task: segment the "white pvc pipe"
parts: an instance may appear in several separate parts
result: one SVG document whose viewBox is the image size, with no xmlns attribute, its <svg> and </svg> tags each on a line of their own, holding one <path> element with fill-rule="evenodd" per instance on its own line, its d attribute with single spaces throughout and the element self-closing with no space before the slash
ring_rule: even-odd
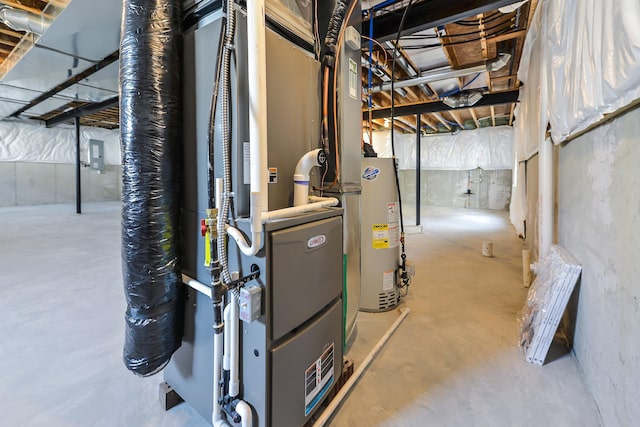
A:
<svg viewBox="0 0 640 427">
<path fill-rule="evenodd" d="M 353 374 L 350 379 L 346 382 L 313 425 L 313 427 L 320 427 L 324 426 L 362 375 L 369 365 L 377 355 L 397 328 L 410 312 L 410 308 L 403 308 L 400 315 L 374 347 L 364 360 L 358 369 Z"/>
<path fill-rule="evenodd" d="M 268 210 L 268 190 L 267 137 L 266 66 L 265 13 L 264 0 L 247 0 L 247 33 L 248 55 L 248 67 L 251 71 L 248 76 L 249 104 L 250 165 L 250 190 L 252 194 L 251 213 L 252 218 L 260 216 L 261 212 Z M 252 233 L 261 232 L 261 224 L 257 224 L 257 221 L 252 221 Z"/>
<path fill-rule="evenodd" d="M 308 192 L 310 176 L 310 172 L 313 167 L 320 166 L 318 159 L 322 151 L 320 148 L 309 152 L 300 158 L 296 166 L 293 177 L 294 183 L 294 206 L 300 206 L 308 203 Z"/>
<path fill-rule="evenodd" d="M 211 287 L 208 286 L 182 273 L 182 282 L 188 286 L 210 298 L 211 298 Z"/>
<path fill-rule="evenodd" d="M 310 197 L 311 203 L 304 205 L 276 210 L 263 213 L 262 218 L 263 222 L 266 222 L 270 220 L 286 218 L 291 216 L 313 211 L 322 208 L 330 207 L 338 205 L 339 201 L 338 199 L 332 197 L 320 198 L 314 198 Z"/>
<path fill-rule="evenodd" d="M 538 134 L 539 142 L 539 171 L 538 184 L 539 188 L 538 209 L 538 242 L 539 246 L 538 255 L 538 260 L 542 259 L 549 253 L 553 239 L 554 216 L 553 209 L 554 194 L 553 187 L 553 145 L 550 139 L 545 138 L 548 121 L 548 84 L 547 73 L 542 73 L 540 84 L 540 118 Z M 547 69 L 547 62 L 546 55 L 542 55 L 542 69 Z"/>
<path fill-rule="evenodd" d="M 522 252 L 523 279 L 523 285 L 525 288 L 529 288 L 531 284 L 531 270 L 530 266 L 531 258 L 531 253 L 529 249 L 523 249 Z"/>
<path fill-rule="evenodd" d="M 241 427 L 253 427 L 252 415 L 252 411 L 249 405 L 245 402 L 241 400 L 238 403 L 235 409 L 238 414 L 241 418 Z"/>
<path fill-rule="evenodd" d="M 539 248 L 539 259 L 543 258 L 548 254 L 553 243 L 553 228 L 554 224 L 553 203 L 553 198 L 554 194 L 553 187 L 553 144 L 548 138 L 541 141 L 539 152 Z"/>
<path fill-rule="evenodd" d="M 240 387 L 239 372 L 239 312 L 238 299 L 234 292 L 230 292 L 231 295 L 229 304 L 230 308 L 229 313 L 229 323 L 226 323 L 226 331 L 225 336 L 229 335 L 230 357 L 230 370 L 229 393 L 230 397 L 238 397 Z"/>
<path fill-rule="evenodd" d="M 223 337 L 221 333 L 214 334 L 213 371 L 213 398 L 212 425 L 215 427 L 225 427 L 230 425 L 225 421 L 225 417 L 218 402 L 221 394 L 220 382 L 221 376 L 221 367 L 223 347 Z"/>
<path fill-rule="evenodd" d="M 310 203 L 305 205 L 286 208 L 273 211 L 265 212 L 257 219 L 260 221 L 260 226 L 270 220 L 286 218 L 292 216 L 297 215 L 319 209 L 335 206 L 339 204 L 339 200 L 332 197 L 321 197 L 309 196 Z M 242 253 L 248 256 L 254 256 L 260 248 L 261 244 L 261 233 L 252 233 L 252 240 L 251 244 L 248 243 L 243 233 L 235 227 L 227 226 L 226 230 L 228 235 L 234 239 Z"/>
<path fill-rule="evenodd" d="M 231 305 L 227 304 L 224 309 L 224 321 L 225 329 L 223 334 L 224 336 L 224 345 L 222 361 L 222 369 L 225 371 L 230 371 L 231 347 L 231 340 L 229 331 L 228 326 L 231 322 Z"/>
</svg>

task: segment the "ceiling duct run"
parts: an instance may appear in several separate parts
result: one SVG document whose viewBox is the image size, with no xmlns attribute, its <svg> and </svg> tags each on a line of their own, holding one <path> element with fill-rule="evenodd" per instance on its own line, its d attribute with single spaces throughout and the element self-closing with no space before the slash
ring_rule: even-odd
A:
<svg viewBox="0 0 640 427">
<path fill-rule="evenodd" d="M 509 62 L 511 55 L 506 53 L 500 53 L 495 60 L 489 61 L 485 64 L 463 69 L 454 69 L 450 67 L 445 67 L 425 72 L 420 76 L 416 78 L 398 81 L 394 82 L 393 87 L 395 89 L 415 86 L 441 80 L 460 77 L 483 72 L 487 72 L 498 71 Z M 376 93 L 391 90 L 391 82 L 388 82 L 372 87 L 370 93 Z"/>
<path fill-rule="evenodd" d="M 34 14 L 23 10 L 17 10 L 5 5 L 0 5 L 0 22 L 17 31 L 25 31 L 37 34 L 38 35 L 42 35 L 46 29 L 48 25 L 43 16 Z"/>
</svg>

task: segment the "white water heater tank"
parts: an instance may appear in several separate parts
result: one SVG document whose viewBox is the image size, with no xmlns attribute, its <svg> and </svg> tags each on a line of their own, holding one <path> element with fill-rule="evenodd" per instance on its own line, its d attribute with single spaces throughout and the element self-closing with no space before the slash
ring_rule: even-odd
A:
<svg viewBox="0 0 640 427">
<path fill-rule="evenodd" d="M 390 310 L 398 304 L 399 298 L 399 292 L 397 284 L 397 271 L 399 266 L 400 252 L 400 212 L 399 199 L 396 185 L 393 159 L 385 158 L 367 157 L 362 160 L 361 175 L 362 192 L 361 199 L 361 287 L 360 310 L 373 312 Z"/>
</svg>

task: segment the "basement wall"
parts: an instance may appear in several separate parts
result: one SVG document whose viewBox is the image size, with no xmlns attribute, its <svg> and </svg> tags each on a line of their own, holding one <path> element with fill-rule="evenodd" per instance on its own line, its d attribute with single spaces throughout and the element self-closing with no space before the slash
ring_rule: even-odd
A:
<svg viewBox="0 0 640 427">
<path fill-rule="evenodd" d="M 510 201 L 512 182 L 512 170 L 484 170 L 476 169 L 471 171 L 427 170 L 421 170 L 421 206 L 434 206 L 499 210 L 508 210 Z M 400 170 L 399 172 L 402 201 L 415 206 L 416 198 L 416 179 L 415 170 Z M 469 184 L 472 195 L 465 195 Z M 472 183 L 468 184 L 470 173 Z"/>
<path fill-rule="evenodd" d="M 0 162 L 0 207 L 24 205 L 36 205 L 62 203 L 75 203 L 75 165 L 54 163 L 6 162 Z M 120 165 L 105 165 L 103 172 L 99 174 L 95 171 L 85 167 L 81 168 L 81 191 L 82 201 L 115 201 L 120 200 Z"/>
<path fill-rule="evenodd" d="M 565 326 L 573 337 L 573 350 L 583 372 L 586 385 L 598 405 L 605 426 L 636 426 L 640 417 L 640 313 L 640 240 L 637 235 L 640 228 L 640 110 L 636 109 L 579 137 L 561 148 L 559 156 L 558 185 L 558 243 L 578 258 L 583 266 L 581 285 L 569 310 L 569 318 L 574 317 L 574 322 Z"/>
</svg>

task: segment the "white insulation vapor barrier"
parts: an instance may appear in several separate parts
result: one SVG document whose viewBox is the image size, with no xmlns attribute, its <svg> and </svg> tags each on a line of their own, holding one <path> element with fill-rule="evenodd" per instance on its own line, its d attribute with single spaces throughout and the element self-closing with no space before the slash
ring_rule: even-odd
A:
<svg viewBox="0 0 640 427">
<path fill-rule="evenodd" d="M 515 164 L 528 160 L 538 152 L 541 142 L 545 141 L 547 128 L 549 124 L 552 143 L 559 144 L 602 120 L 606 114 L 612 113 L 630 104 L 640 98 L 640 8 L 640 0 L 568 0 L 560 1 L 540 0 L 526 37 L 517 77 L 523 82 L 515 115 Z M 523 234 L 526 208 L 523 174 L 515 168 L 512 176 L 517 177 L 520 188 L 513 188 L 510 211 L 510 217 L 519 234 Z"/>
<path fill-rule="evenodd" d="M 508 126 L 502 126 L 460 131 L 454 134 L 433 135 L 421 136 L 421 143 L 420 164 L 422 170 L 470 170 L 481 168 L 486 170 L 513 169 L 513 142 L 514 135 L 513 128 Z M 417 155 L 415 134 L 403 134 L 397 132 L 393 135 L 400 170 L 415 169 Z M 391 132 L 387 131 L 373 132 L 373 146 L 379 157 L 392 157 L 391 142 Z"/>
<path fill-rule="evenodd" d="M 516 112 L 516 151 L 520 160 L 526 160 L 537 152 L 540 140 L 544 137 L 547 121 L 550 125 L 552 141 L 558 144 L 603 119 L 606 114 L 614 112 L 640 98 L 640 2 L 636 0 L 569 0 L 559 1 L 541 0 L 538 4 L 531 27 L 528 32 L 517 77 L 525 84 L 520 93 L 520 102 Z M 542 112 L 540 106 L 549 106 Z"/>
<path fill-rule="evenodd" d="M 71 127 L 62 125 L 51 128 L 47 128 L 43 125 L 15 121 L 0 121 L 0 161 L 11 162 L 29 162 L 67 164 L 74 164 L 76 156 L 76 136 L 75 127 Z M 88 162 L 88 148 L 90 139 L 100 140 L 104 142 L 104 163 L 110 165 L 116 165 L 121 163 L 120 146 L 120 135 L 119 130 L 112 130 L 90 127 L 81 127 L 81 161 Z"/>
</svg>

